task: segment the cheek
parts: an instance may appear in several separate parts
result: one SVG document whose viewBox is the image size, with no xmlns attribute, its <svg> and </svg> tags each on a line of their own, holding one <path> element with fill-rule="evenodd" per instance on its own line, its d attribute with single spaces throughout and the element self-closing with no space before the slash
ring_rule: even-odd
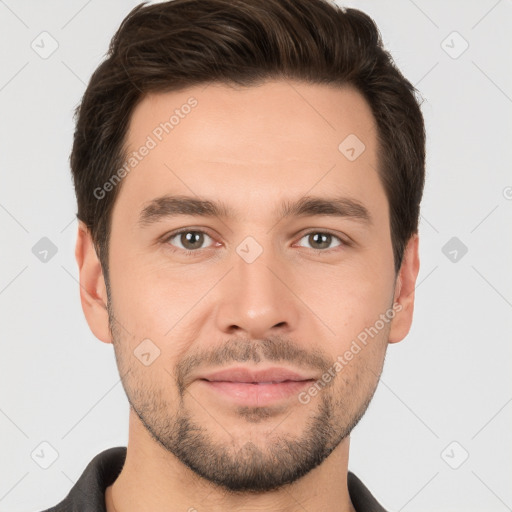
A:
<svg viewBox="0 0 512 512">
<path fill-rule="evenodd" d="M 302 281 L 302 285 L 298 289 L 297 295 L 334 331 L 336 338 L 343 342 L 349 341 L 365 328 L 371 326 L 390 308 L 393 294 L 394 278 L 392 267 L 374 264 L 366 259 L 364 263 L 354 262 L 329 268 L 309 268 L 307 281 Z"/>
<path fill-rule="evenodd" d="M 183 286 L 183 280 L 177 272 L 173 273 L 146 262 L 144 256 L 137 255 L 130 258 L 126 258 L 112 265 L 111 277 L 113 298 L 118 314 L 123 315 L 127 323 L 134 325 L 140 325 L 144 328 L 150 328 L 162 334 L 168 331 L 177 320 L 177 316 L 190 302 L 190 298 L 193 294 L 193 286 Z"/>
<path fill-rule="evenodd" d="M 338 388 L 344 397 L 359 397 L 354 403 L 360 403 L 363 397 L 374 391 L 382 370 L 386 349 L 390 323 L 384 323 L 380 329 L 374 329 L 374 323 L 369 327 L 363 327 L 359 332 L 343 342 L 338 344 L 334 360 L 338 362 L 340 366 Z"/>
<path fill-rule="evenodd" d="M 158 352 L 158 358 L 152 366 L 153 375 L 162 363 L 168 371 L 161 375 L 162 379 L 169 378 L 169 372 L 173 372 L 174 363 L 190 349 L 190 340 L 196 338 L 197 332 L 190 330 L 196 328 L 196 323 L 189 322 L 201 309 L 197 303 L 201 298 L 218 278 L 214 276 L 204 276 L 198 277 L 197 272 L 171 269 L 165 267 L 146 264 L 143 258 L 138 259 L 134 257 L 117 266 L 112 274 L 112 298 L 115 316 L 121 325 L 118 335 L 124 345 L 122 354 L 129 365 L 139 367 L 139 362 L 133 357 L 144 340 L 150 340 L 154 345 L 149 344 L 150 352 Z"/>
</svg>

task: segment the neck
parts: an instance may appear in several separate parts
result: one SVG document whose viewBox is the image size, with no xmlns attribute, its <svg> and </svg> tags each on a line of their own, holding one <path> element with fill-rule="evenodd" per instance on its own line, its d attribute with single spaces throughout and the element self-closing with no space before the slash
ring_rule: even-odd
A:
<svg viewBox="0 0 512 512">
<path fill-rule="evenodd" d="M 212 484 L 196 474 L 154 440 L 130 410 L 130 432 L 125 464 L 117 480 L 106 490 L 105 499 L 107 512 L 166 512 L 183 511 L 196 512 L 202 510 L 217 512 L 228 510 L 235 512 L 245 510 L 285 512 L 329 512 L 333 511 L 355 512 L 348 492 L 347 483 L 349 438 L 344 439 L 323 463 L 292 484 L 273 491 L 257 494 L 239 494 L 231 493 Z"/>
</svg>

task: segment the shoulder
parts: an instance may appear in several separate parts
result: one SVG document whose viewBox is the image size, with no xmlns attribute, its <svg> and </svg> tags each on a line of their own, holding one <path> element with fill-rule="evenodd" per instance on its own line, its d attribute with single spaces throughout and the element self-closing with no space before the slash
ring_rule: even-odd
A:
<svg viewBox="0 0 512 512">
<path fill-rule="evenodd" d="M 89 463 L 78 480 L 71 489 L 67 495 L 61 502 L 55 506 L 40 512 L 106 512 L 105 507 L 105 489 L 115 481 L 122 469 L 126 456 L 126 447 L 115 447 L 106 450 L 96 455 Z"/>
<path fill-rule="evenodd" d="M 357 512 L 387 512 L 371 493 L 367 487 L 363 483 L 355 474 L 349 471 L 347 477 L 348 487 L 350 498 Z"/>
</svg>

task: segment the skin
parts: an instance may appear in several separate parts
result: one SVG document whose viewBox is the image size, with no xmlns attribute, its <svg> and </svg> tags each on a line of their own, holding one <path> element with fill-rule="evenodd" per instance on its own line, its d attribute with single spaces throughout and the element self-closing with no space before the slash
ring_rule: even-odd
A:
<svg viewBox="0 0 512 512">
<path fill-rule="evenodd" d="M 394 271 L 387 198 L 378 176 L 377 129 L 369 105 L 355 89 L 273 80 L 257 87 L 233 89 L 220 83 L 146 96 L 132 113 L 127 141 L 129 149 L 136 150 L 159 124 L 193 95 L 199 103 L 124 179 L 113 211 L 109 261 L 111 294 L 110 323 L 105 279 L 88 230 L 80 223 L 76 248 L 83 310 L 92 332 L 101 341 L 114 344 L 117 362 L 130 403 L 129 438 L 126 463 L 119 477 L 105 494 L 108 512 L 193 510 L 354 511 L 346 484 L 349 450 L 349 431 L 363 414 L 377 386 L 388 344 L 402 340 L 410 329 L 419 264 L 417 234 L 409 240 L 398 276 Z M 176 381 L 177 365 L 193 355 L 218 354 L 223 347 L 243 346 L 262 358 L 234 364 L 231 358 L 225 364 L 257 368 L 274 364 L 266 359 L 263 340 L 287 343 L 289 357 L 286 366 L 323 375 L 319 367 L 299 363 L 293 354 L 318 355 L 323 363 L 332 363 L 350 347 L 351 342 L 394 304 L 401 307 L 392 320 L 306 405 L 293 396 L 262 411 L 243 411 L 193 378 L 199 373 L 223 367 L 203 362 L 185 377 L 182 396 Z M 268 461 L 279 439 L 286 438 L 298 443 L 306 438 L 306 426 L 327 403 L 331 408 L 330 453 L 313 469 L 290 484 L 271 491 L 255 493 L 231 492 L 196 473 L 154 438 L 141 420 L 140 414 L 157 430 L 176 421 L 180 408 L 231 458 L 250 465 L 255 452 Z M 167 218 L 143 228 L 136 221 L 148 201 L 167 193 L 222 201 L 237 213 L 233 218 L 215 218 L 184 215 Z M 284 199 L 295 201 L 306 195 L 329 196 L 335 194 L 354 199 L 367 208 L 372 222 L 322 215 L 279 219 L 274 212 Z M 163 240 L 179 227 L 205 231 L 209 235 L 193 256 L 185 256 L 180 237 Z M 365 152 L 351 162 L 337 148 L 348 134 L 355 134 L 365 145 Z M 148 337 L 160 350 L 160 356 L 149 366 L 144 366 L 132 353 Z M 264 251 L 253 263 L 247 263 L 235 250 L 248 235 L 254 238 Z M 330 232 L 351 244 L 347 246 L 334 237 L 323 250 L 306 234 Z"/>
</svg>

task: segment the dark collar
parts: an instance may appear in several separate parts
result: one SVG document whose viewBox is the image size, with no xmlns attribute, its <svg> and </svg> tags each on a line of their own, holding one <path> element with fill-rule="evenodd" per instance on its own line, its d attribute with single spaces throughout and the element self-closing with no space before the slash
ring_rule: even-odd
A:
<svg viewBox="0 0 512 512">
<path fill-rule="evenodd" d="M 43 512 L 106 512 L 104 492 L 107 487 L 113 484 L 121 472 L 126 456 L 127 447 L 114 447 L 101 452 L 92 459 L 76 483 L 62 502 Z M 347 479 L 349 493 L 352 503 L 358 512 L 386 512 L 384 508 L 380 505 L 370 492 L 357 476 L 349 471 Z"/>
</svg>

